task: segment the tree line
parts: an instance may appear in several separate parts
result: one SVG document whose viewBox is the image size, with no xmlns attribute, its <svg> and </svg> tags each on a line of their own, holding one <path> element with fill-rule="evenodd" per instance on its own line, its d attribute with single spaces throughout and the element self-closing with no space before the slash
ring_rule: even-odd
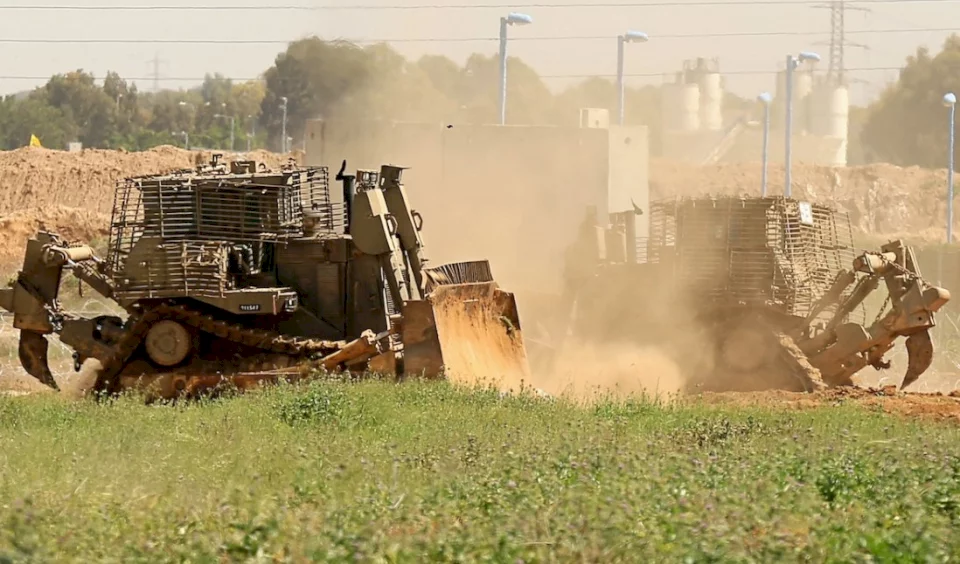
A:
<svg viewBox="0 0 960 564">
<path fill-rule="evenodd" d="M 299 146 L 307 118 L 368 119 L 372 118 L 451 123 L 495 123 L 498 119 L 498 57 L 474 54 L 462 66 L 443 56 L 427 55 L 415 61 L 407 60 L 385 43 L 361 47 L 345 41 L 326 41 L 313 37 L 291 42 L 257 81 L 237 82 L 219 75 L 208 75 L 198 88 L 143 93 L 113 71 L 98 84 L 93 74 L 81 70 L 53 76 L 48 83 L 20 96 L 8 96 L 0 101 L 0 149 L 12 149 L 26 145 L 35 134 L 46 147 L 64 148 L 73 140 L 85 147 L 142 150 L 162 144 L 227 149 L 269 148 L 280 149 L 285 97 L 286 129 L 293 148 Z M 899 77 L 869 107 L 852 109 L 850 151 L 852 160 L 892 162 L 903 165 L 941 166 L 945 162 L 948 128 L 941 100 L 944 91 L 960 89 L 960 38 L 952 35 L 935 56 L 923 47 L 907 59 Z M 554 95 L 537 72 L 516 57 L 508 61 L 508 123 L 577 125 L 579 107 L 607 108 L 615 116 L 617 93 L 612 80 L 590 77 Z M 657 154 L 661 120 L 660 87 L 627 88 L 625 99 L 627 123 L 649 127 L 652 153 Z M 754 103 L 728 93 L 724 102 L 726 109 L 749 110 Z"/>
<path fill-rule="evenodd" d="M 292 42 L 258 80 L 240 83 L 219 75 L 208 75 L 199 87 L 183 90 L 142 91 L 112 71 L 99 84 L 93 74 L 80 70 L 53 76 L 48 83 L 20 96 L 8 96 L 0 102 L 0 150 L 25 146 L 35 134 L 44 146 L 61 149 L 74 140 L 89 148 L 143 150 L 160 144 L 229 149 L 232 131 L 234 149 L 261 148 L 280 149 L 283 116 L 282 99 L 287 98 L 286 130 L 293 148 L 299 146 L 307 118 L 367 119 L 372 118 L 453 123 L 498 122 L 498 56 L 473 55 L 462 66 L 443 56 L 428 55 L 410 62 L 385 43 L 363 47 L 343 41 L 326 41 L 313 37 Z M 588 79 L 554 95 L 538 74 L 519 59 L 509 59 L 508 120 L 513 123 L 564 125 L 577 125 L 579 107 L 616 108 L 616 90 L 611 80 Z M 626 111 L 629 123 L 659 127 L 659 88 L 651 87 L 626 90 Z"/>
</svg>

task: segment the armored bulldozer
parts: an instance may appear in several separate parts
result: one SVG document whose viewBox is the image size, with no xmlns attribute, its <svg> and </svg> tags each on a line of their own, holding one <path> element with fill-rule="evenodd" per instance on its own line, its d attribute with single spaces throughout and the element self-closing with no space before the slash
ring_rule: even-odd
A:
<svg viewBox="0 0 960 564">
<path fill-rule="evenodd" d="M 54 334 L 73 351 L 76 371 L 90 358 L 99 361 L 93 391 L 110 394 L 131 388 L 147 389 L 153 397 L 169 398 L 202 393 L 228 385 L 243 389 L 263 382 L 307 376 L 305 365 L 326 370 L 469 379 L 525 378 L 528 368 L 514 296 L 498 288 L 487 260 L 428 267 L 422 237 L 423 217 L 410 207 L 400 167 L 390 166 L 345 175 L 346 161 L 336 176 L 343 197 L 334 199 L 327 167 L 300 167 L 291 163 L 273 171 L 251 160 L 223 164 L 216 154 L 210 163 L 191 169 L 125 179 L 117 185 L 106 258 L 99 258 L 89 244 L 67 242 L 55 233 L 41 232 L 27 243 L 23 268 L 8 288 L 0 290 L 0 306 L 14 314 L 14 327 L 20 331 L 19 357 L 26 371 L 49 387 L 58 387 L 47 362 L 48 336 Z M 85 318 L 64 310 L 57 297 L 65 270 L 122 308 L 126 315 Z"/>
<path fill-rule="evenodd" d="M 812 391 L 826 387 L 854 385 L 854 375 L 869 365 L 880 371 L 891 366 L 884 358 L 899 337 L 905 337 L 909 363 L 900 388 L 915 382 L 931 365 L 934 351 L 929 331 L 935 326 L 935 313 L 951 298 L 948 291 L 924 282 L 912 249 L 901 241 L 891 241 L 876 252 L 855 253 L 849 217 L 829 207 L 782 197 L 731 197 L 673 198 L 652 203 L 649 212 L 649 238 L 634 238 L 634 212 L 612 214 L 606 225 L 601 224 L 591 209 L 568 256 L 562 323 L 571 337 L 582 341 L 654 346 L 669 353 L 679 366 L 691 389 L 718 391 L 754 391 L 772 389 Z M 867 324 L 866 305 L 882 281 L 888 294 L 876 318 Z"/>
</svg>

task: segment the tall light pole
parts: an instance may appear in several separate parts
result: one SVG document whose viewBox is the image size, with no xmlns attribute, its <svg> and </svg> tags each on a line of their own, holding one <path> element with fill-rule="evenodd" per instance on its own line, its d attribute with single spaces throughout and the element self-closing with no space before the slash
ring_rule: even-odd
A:
<svg viewBox="0 0 960 564">
<path fill-rule="evenodd" d="M 512 12 L 505 17 L 501 17 L 500 22 L 499 42 L 500 48 L 500 87 L 499 100 L 500 124 L 504 126 L 506 119 L 507 70 L 507 27 L 510 25 L 528 25 L 533 23 L 532 17 L 525 14 Z"/>
<path fill-rule="evenodd" d="M 644 43 L 648 41 L 648 36 L 645 32 L 632 31 L 627 31 L 625 34 L 618 36 L 617 86 L 618 88 L 618 124 L 622 126 L 624 122 L 625 93 L 624 76 L 624 44 L 630 42 Z"/>
<path fill-rule="evenodd" d="M 184 108 L 189 107 L 195 110 L 196 108 L 194 104 L 184 101 L 179 101 L 178 104 L 179 106 Z M 188 151 L 190 149 L 189 140 L 189 134 L 185 131 L 179 132 L 184 136 L 185 140 L 185 147 Z M 193 124 L 193 120 L 189 120 L 187 129 L 192 129 Z"/>
<path fill-rule="evenodd" d="M 171 132 L 171 135 L 180 135 L 184 137 L 185 148 L 189 151 L 189 133 L 185 131 L 181 130 L 180 132 Z"/>
<path fill-rule="evenodd" d="M 769 133 L 769 125 L 770 105 L 772 100 L 771 95 L 767 92 L 763 92 L 757 97 L 758 101 L 762 103 L 764 111 L 763 122 L 762 159 L 761 193 L 761 197 L 767 196 L 767 184 Z"/>
<path fill-rule="evenodd" d="M 811 52 L 801 52 L 798 56 L 788 55 L 786 59 L 785 80 L 785 153 L 785 195 L 788 199 L 792 194 L 791 174 L 792 106 L 793 71 L 798 67 L 800 63 L 808 61 L 820 61 L 821 59 L 818 54 Z"/>
<path fill-rule="evenodd" d="M 954 188 L 954 161 L 955 139 L 955 120 L 956 98 L 955 94 L 951 92 L 944 95 L 943 100 L 944 105 L 949 108 L 949 135 L 948 158 L 947 185 L 947 224 L 946 228 L 947 236 L 947 244 L 952 244 L 953 214 Z"/>
<path fill-rule="evenodd" d="M 256 127 L 256 123 L 253 115 L 248 115 L 247 118 L 249 121 L 251 126 L 251 130 L 247 134 L 247 151 L 249 152 L 252 148 L 252 141 L 255 137 L 256 133 L 255 129 Z"/>
<path fill-rule="evenodd" d="M 282 140 L 281 150 L 281 154 L 286 154 L 287 150 L 287 139 L 286 130 L 287 114 L 288 100 L 285 96 L 281 98 L 282 120 L 282 132 L 281 136 Z"/>
<path fill-rule="evenodd" d="M 235 117 L 222 114 L 215 114 L 214 117 L 219 118 L 225 119 L 229 119 L 230 123 L 230 150 L 232 153 L 235 149 L 234 143 L 235 137 Z"/>
</svg>

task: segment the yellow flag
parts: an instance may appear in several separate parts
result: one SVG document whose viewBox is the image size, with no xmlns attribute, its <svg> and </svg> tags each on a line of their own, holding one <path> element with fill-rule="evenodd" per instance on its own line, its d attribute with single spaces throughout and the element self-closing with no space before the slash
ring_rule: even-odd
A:
<svg viewBox="0 0 960 564">
<path fill-rule="evenodd" d="M 42 147 L 42 146 L 39 139 L 33 134 L 31 134 L 30 146 L 33 147 Z"/>
</svg>

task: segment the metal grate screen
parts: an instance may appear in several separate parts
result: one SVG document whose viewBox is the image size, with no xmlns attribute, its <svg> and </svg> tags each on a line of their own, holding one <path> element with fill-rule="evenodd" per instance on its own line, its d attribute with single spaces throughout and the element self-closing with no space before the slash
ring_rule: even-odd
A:
<svg viewBox="0 0 960 564">
<path fill-rule="evenodd" d="M 320 167 L 244 174 L 228 174 L 222 171 L 180 171 L 172 174 L 140 177 L 123 180 L 117 186 L 112 214 L 108 261 L 113 272 L 121 272 L 127 257 L 140 237 L 159 237 L 166 243 L 185 241 L 273 242 L 304 236 L 304 217 L 309 218 L 312 233 L 342 232 L 344 227 L 343 207 L 330 202 L 328 169 Z"/>
<path fill-rule="evenodd" d="M 717 197 L 713 198 L 686 198 L 656 202 L 651 205 L 650 236 L 645 242 L 645 261 L 669 265 L 679 281 L 706 298 L 752 305 L 775 305 L 792 315 L 804 316 L 828 289 L 839 271 L 850 268 L 855 255 L 851 224 L 847 215 L 823 206 L 777 197 L 757 198 Z"/>
</svg>

